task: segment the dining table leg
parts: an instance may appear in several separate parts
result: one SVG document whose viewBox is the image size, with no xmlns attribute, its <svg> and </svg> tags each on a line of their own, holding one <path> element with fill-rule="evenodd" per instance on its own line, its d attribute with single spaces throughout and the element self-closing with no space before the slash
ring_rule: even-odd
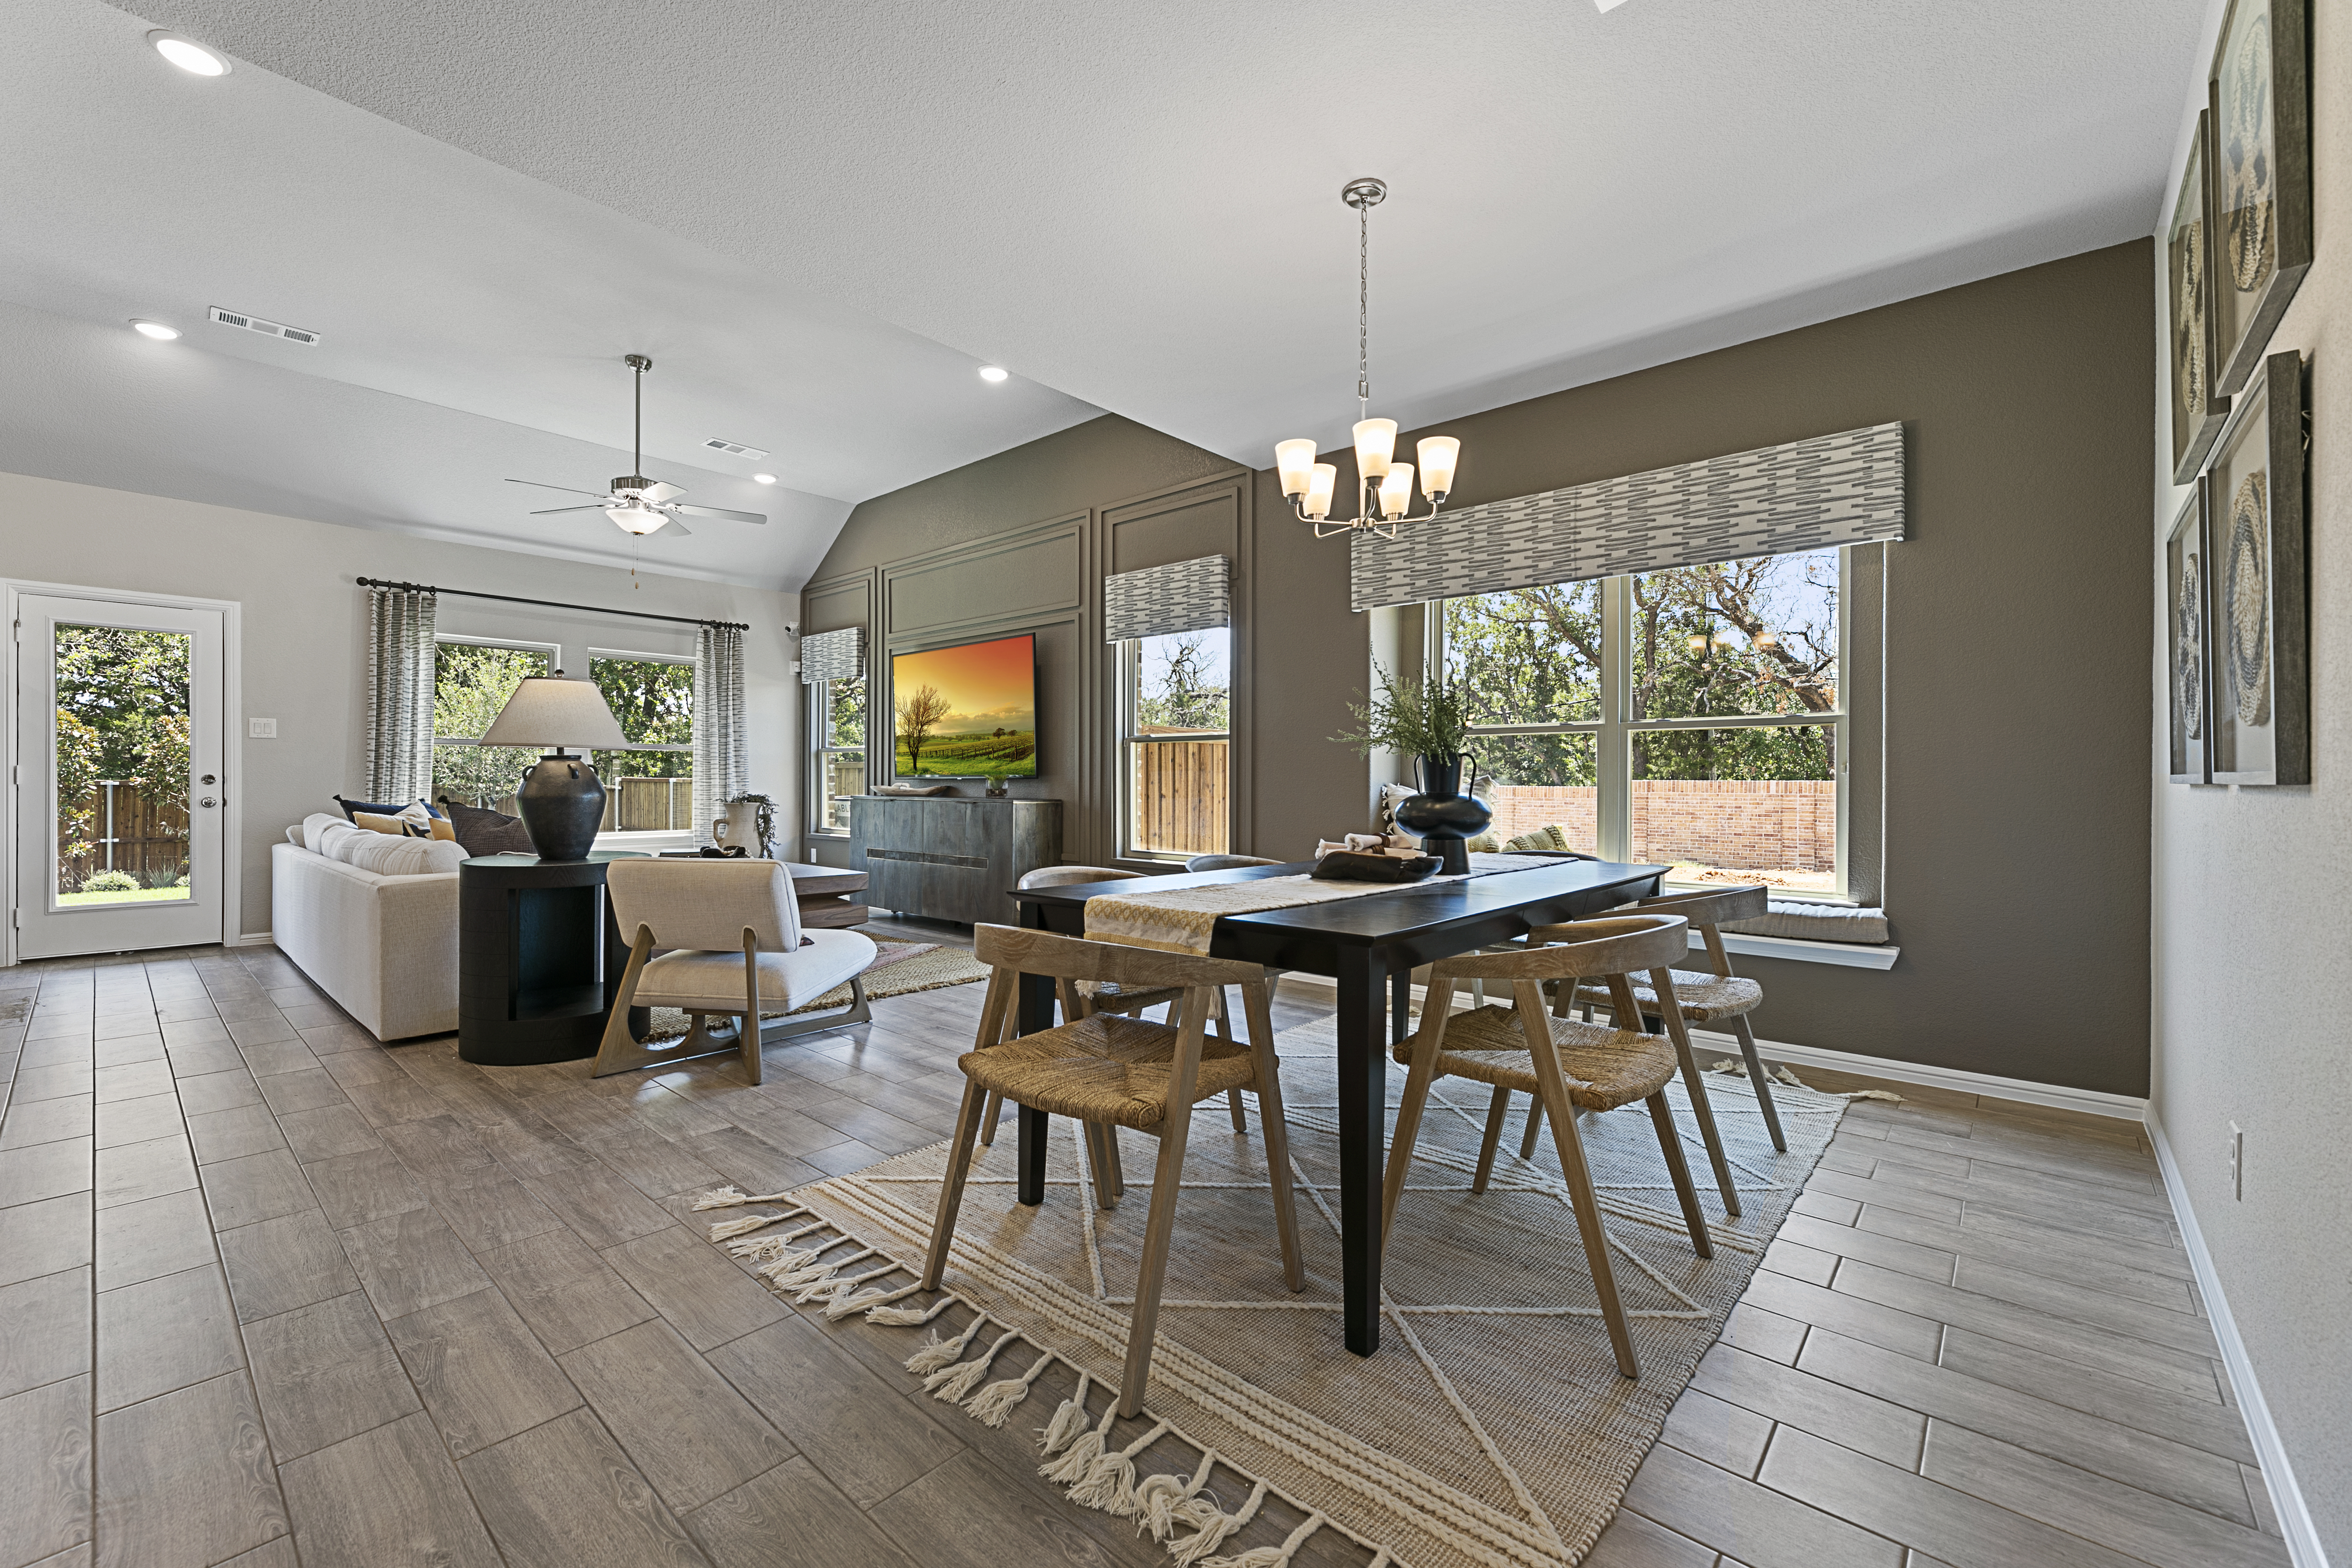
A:
<svg viewBox="0 0 2352 1568">
<path fill-rule="evenodd" d="M 1384 964 L 1363 949 L 1342 949 L 1336 963 L 1340 1205 L 1343 1252 L 1344 1343 L 1358 1355 L 1372 1354 L 1379 1346 L 1381 1286 L 1381 1198 L 1385 1134 L 1385 1072 L 1388 1058 L 1383 1001 Z"/>
<path fill-rule="evenodd" d="M 1039 1206 L 1045 1200 L 1045 1174 L 1049 1130 L 1049 1115 L 1026 1105 L 1018 1105 L 1016 1119 L 1016 1201 L 1022 1205 Z M 1054 977 L 1024 974 L 1019 976 L 1017 1033 L 1025 1036 L 1055 1027 L 1055 992 Z M 1041 929 L 1045 926 L 1043 906 L 1025 902 L 1021 905 L 1021 922 L 1024 927 Z"/>
<path fill-rule="evenodd" d="M 1391 973 L 1390 980 L 1391 1043 L 1398 1043 L 1409 1037 L 1412 1031 L 1410 991 L 1412 974 L 1409 968 L 1399 968 Z"/>
</svg>

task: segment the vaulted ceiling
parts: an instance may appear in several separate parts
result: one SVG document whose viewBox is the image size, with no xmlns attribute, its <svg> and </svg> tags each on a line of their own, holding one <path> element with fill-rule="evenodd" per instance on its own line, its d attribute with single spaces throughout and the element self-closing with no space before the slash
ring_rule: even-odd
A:
<svg viewBox="0 0 2352 1568">
<path fill-rule="evenodd" d="M 643 545 L 647 567 L 791 588 L 805 578 L 856 501 L 1111 410 L 1256 467 L 1286 435 L 1339 442 L 1354 413 L 1356 223 L 1336 195 L 1349 175 L 1379 174 L 1392 194 L 1371 219 L 1374 408 L 1416 426 L 2144 234 L 2156 226 L 2205 1 L 1633 0 L 1602 15 L 1586 0 L 1197 0 L 1187 6 L 834 3 L 754 6 L 691 0 L 145 0 L 137 15 L 91 0 L 23 0 L 0 11 L 13 79 L 0 177 L 0 468 L 592 559 L 628 560 L 630 542 L 595 512 L 537 520 L 515 477 L 592 489 L 627 468 L 628 383 L 621 354 L 647 353 L 646 468 L 708 504 L 770 513 L 767 528 L 714 522 Z M 235 57 L 228 78 L 188 78 L 143 45 L 149 25 L 179 27 Z M 214 304 L 319 331 L 313 349 L 207 323 Z M 132 315 L 182 326 L 176 344 L 132 338 Z M 771 449 L 759 464 L 709 453 L 710 436 Z"/>
</svg>

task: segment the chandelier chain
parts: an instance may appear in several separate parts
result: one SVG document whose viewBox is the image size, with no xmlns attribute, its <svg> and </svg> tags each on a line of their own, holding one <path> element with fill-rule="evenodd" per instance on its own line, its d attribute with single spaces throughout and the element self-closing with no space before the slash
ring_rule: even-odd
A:
<svg viewBox="0 0 2352 1568">
<path fill-rule="evenodd" d="M 1369 205 L 1359 206 L 1360 225 L 1360 373 L 1359 383 L 1360 417 L 1369 417 L 1369 328 L 1368 324 L 1369 277 Z"/>
</svg>

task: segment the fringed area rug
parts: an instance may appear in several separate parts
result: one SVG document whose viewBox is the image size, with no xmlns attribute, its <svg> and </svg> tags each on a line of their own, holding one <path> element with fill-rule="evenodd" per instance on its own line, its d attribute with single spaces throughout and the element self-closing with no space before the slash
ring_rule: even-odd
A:
<svg viewBox="0 0 2352 1568">
<path fill-rule="evenodd" d="M 878 951 L 875 964 L 865 973 L 869 1001 L 984 981 L 990 973 L 966 948 L 874 938 Z M 646 1039 L 654 1041 L 681 1037 L 688 1032 L 691 1021 L 683 1010 L 654 1007 Z M 849 1006 L 853 996 L 846 983 L 792 1012 L 797 1014 L 824 1011 Z M 780 1011 L 762 1013 L 764 1018 L 788 1016 Z"/>
<path fill-rule="evenodd" d="M 1575 1564 L 1591 1548 L 1836 1127 L 1846 1101 L 1791 1085 L 1775 1089 L 1790 1152 L 1776 1155 L 1744 1075 L 1706 1078 L 1745 1213 L 1727 1219 L 1679 1083 L 1670 1091 L 1715 1238 L 1711 1262 L 1695 1257 L 1643 1107 L 1585 1116 L 1580 1122 L 1643 1372 L 1638 1383 L 1618 1375 L 1549 1136 L 1528 1162 L 1517 1156 L 1527 1100 L 1518 1097 L 1489 1191 L 1469 1193 L 1489 1090 L 1459 1079 L 1439 1082 L 1384 1262 L 1381 1350 L 1359 1359 L 1342 1345 L 1334 1036 L 1328 1019 L 1279 1037 L 1308 1282 L 1297 1295 L 1284 1288 L 1255 1103 L 1248 1134 L 1234 1134 L 1221 1100 L 1194 1110 L 1145 1417 L 1113 1432 L 1112 1415 L 1158 1145 L 1148 1134 L 1120 1132 L 1127 1195 L 1113 1212 L 1097 1208 L 1076 1124 L 1055 1118 L 1043 1206 L 1017 1205 L 1012 1123 L 975 1160 L 942 1294 L 927 1297 L 916 1285 L 949 1145 L 941 1143 L 771 1199 L 766 1213 L 713 1226 L 713 1241 L 757 1259 L 776 1289 L 826 1313 L 906 1327 L 907 1368 L 981 1421 L 1041 1427 L 1040 1468 L 1079 1504 L 1137 1519 L 1183 1568 L 1281 1568 L 1318 1529 L 1353 1538 L 1370 1560 L 1422 1567 Z M 1267 1496 L 1286 1500 L 1304 1519 L 1289 1537 L 1234 1553 Z M 1058 1411 L 1020 1409 L 1031 1386 L 1057 1360 L 1084 1375 Z M 714 1208 L 751 1201 L 731 1190 L 705 1199 Z M 1166 1461 L 1171 1434 L 1188 1445 L 1177 1466 Z M 1406 1073 L 1390 1070 L 1391 1118 Z"/>
</svg>

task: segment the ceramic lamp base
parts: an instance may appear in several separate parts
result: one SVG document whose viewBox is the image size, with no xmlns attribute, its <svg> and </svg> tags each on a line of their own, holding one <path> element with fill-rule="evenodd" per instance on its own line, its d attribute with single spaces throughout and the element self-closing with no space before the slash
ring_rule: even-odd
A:
<svg viewBox="0 0 2352 1568">
<path fill-rule="evenodd" d="M 588 858 L 603 819 L 607 793 L 592 763 L 586 758 L 560 752 L 545 756 L 525 773 L 518 795 L 518 808 L 539 858 L 545 861 L 583 861 Z"/>
</svg>

